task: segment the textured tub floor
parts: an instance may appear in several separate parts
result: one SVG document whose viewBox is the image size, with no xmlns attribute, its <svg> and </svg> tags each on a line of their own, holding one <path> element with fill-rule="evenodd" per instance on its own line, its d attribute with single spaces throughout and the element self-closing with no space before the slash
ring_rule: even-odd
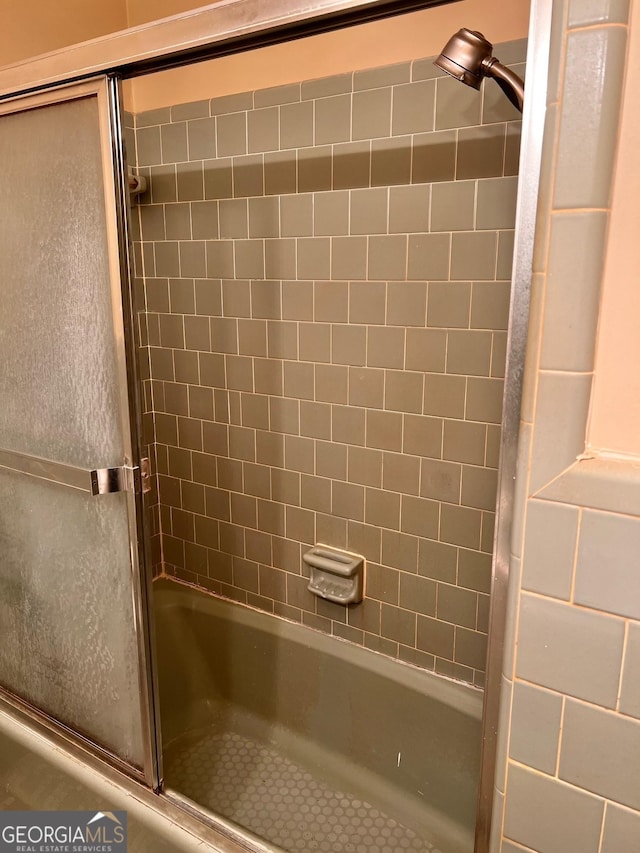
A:
<svg viewBox="0 0 640 853">
<path fill-rule="evenodd" d="M 312 775 L 309 771 L 265 745 L 233 731 L 209 733 L 187 744 L 175 743 L 165 754 L 166 783 L 175 790 L 223 817 L 288 851 L 314 851 L 318 853 L 398 853 L 402 851 L 441 851 L 413 831 L 364 801 L 332 788 Z"/>
</svg>

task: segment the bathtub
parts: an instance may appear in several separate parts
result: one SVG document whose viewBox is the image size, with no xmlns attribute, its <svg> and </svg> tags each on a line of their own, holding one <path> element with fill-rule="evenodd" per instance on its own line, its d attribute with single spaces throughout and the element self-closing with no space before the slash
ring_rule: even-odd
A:
<svg viewBox="0 0 640 853">
<path fill-rule="evenodd" d="M 328 790 L 343 792 L 407 828 L 419 839 L 405 849 L 465 853 L 472 852 L 480 752 L 482 694 L 478 691 L 339 639 L 170 580 L 154 581 L 154 603 L 162 733 L 166 787 L 239 824 L 242 820 L 227 811 L 256 791 L 256 773 L 264 778 L 283 764 L 289 784 L 299 771 L 303 780 L 312 777 Z M 216 783 L 206 779 L 216 761 L 225 762 L 220 738 L 246 738 L 268 757 L 259 767 L 245 768 L 241 788 L 234 791 L 231 805 L 223 806 L 224 789 L 232 784 L 233 758 Z M 248 813 L 246 830 L 273 843 L 276 849 L 325 849 L 321 845 L 276 841 Z M 357 843 L 345 842 L 326 849 L 361 851 Z M 273 782 L 260 778 L 267 793 L 282 781 L 274 776 Z M 331 806 L 332 800 L 312 793 L 310 797 Z M 300 798 L 301 781 L 294 793 Z"/>
</svg>

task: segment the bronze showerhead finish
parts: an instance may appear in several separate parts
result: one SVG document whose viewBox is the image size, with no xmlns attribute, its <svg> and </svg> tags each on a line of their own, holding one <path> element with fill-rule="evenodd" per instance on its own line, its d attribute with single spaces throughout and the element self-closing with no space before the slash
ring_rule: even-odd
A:
<svg viewBox="0 0 640 853">
<path fill-rule="evenodd" d="M 493 77 L 514 106 L 522 112 L 524 93 L 524 84 L 521 78 L 501 63 L 492 55 L 493 46 L 481 33 L 463 28 L 451 37 L 434 63 L 439 68 L 456 79 L 477 90 L 485 77 Z"/>
</svg>

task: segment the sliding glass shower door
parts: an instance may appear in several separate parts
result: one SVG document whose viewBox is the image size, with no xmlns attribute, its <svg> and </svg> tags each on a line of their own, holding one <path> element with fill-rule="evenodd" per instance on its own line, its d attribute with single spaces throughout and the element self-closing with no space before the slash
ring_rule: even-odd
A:
<svg viewBox="0 0 640 853">
<path fill-rule="evenodd" d="M 0 103 L 0 686 L 6 698 L 16 697 L 101 748 L 151 783 L 154 777 L 143 594 L 138 557 L 136 502 L 142 479 L 130 425 L 118 231 L 117 188 L 122 179 L 113 163 L 113 105 L 117 102 L 113 81 L 102 78 Z"/>
</svg>

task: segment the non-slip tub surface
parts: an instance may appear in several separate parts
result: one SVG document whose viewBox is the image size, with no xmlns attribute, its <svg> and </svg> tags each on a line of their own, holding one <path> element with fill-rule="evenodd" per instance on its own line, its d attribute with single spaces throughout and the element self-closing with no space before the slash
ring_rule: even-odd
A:
<svg viewBox="0 0 640 853">
<path fill-rule="evenodd" d="M 404 850 L 431 853 L 472 853 L 480 740 L 481 695 L 470 689 L 324 634 L 169 581 L 155 584 L 156 619 L 165 788 L 288 853 L 397 853 Z"/>
<path fill-rule="evenodd" d="M 165 754 L 166 781 L 171 787 L 214 812 L 287 851 L 325 853 L 399 853 L 403 851 L 423 851 L 427 853 L 447 853 L 372 805 L 348 793 L 335 790 L 304 767 L 270 747 L 238 732 L 212 730 L 186 742 L 177 741 Z"/>
</svg>

